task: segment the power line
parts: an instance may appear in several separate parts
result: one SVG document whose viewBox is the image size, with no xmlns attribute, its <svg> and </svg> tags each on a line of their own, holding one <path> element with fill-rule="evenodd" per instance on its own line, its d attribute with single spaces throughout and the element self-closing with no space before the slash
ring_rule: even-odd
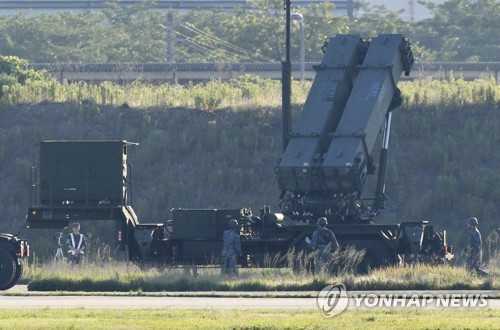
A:
<svg viewBox="0 0 500 330">
<path fill-rule="evenodd" d="M 180 25 L 187 29 L 191 30 L 191 31 L 202 35 L 216 42 L 220 43 L 225 46 L 230 48 L 231 49 L 252 57 L 256 55 L 253 53 L 247 50 L 235 45 L 230 43 L 215 36 L 209 34 L 195 27 L 193 24 L 186 22 L 186 25 L 182 24 Z"/>
<path fill-rule="evenodd" d="M 254 59 L 261 60 L 271 61 L 272 63 L 272 60 L 256 54 L 240 47 L 230 43 L 215 36 L 213 36 L 197 28 L 192 24 L 188 23 L 185 24 L 189 24 L 188 26 L 184 25 L 180 25 L 182 26 L 187 29 L 188 29 L 193 32 L 201 35 L 217 43 L 222 44 L 223 47 L 227 47 L 231 49 L 233 51 L 235 51 Z"/>
<path fill-rule="evenodd" d="M 199 41 L 196 41 L 208 47 L 210 47 L 216 49 L 217 49 L 226 53 L 228 53 L 234 55 L 238 55 L 233 53 L 235 52 L 230 53 L 228 50 L 220 48 L 216 46 L 211 45 L 206 43 L 203 43 Z M 190 29 L 185 26 L 182 26 L 188 30 L 188 31 L 193 32 L 199 36 L 201 35 L 195 31 L 194 31 Z M 201 37 L 205 37 L 205 41 L 207 39 L 206 36 L 202 35 L 201 36 Z M 194 40 L 196 40 L 195 38 Z"/>
<path fill-rule="evenodd" d="M 243 55 L 247 56 L 252 59 L 258 61 L 264 60 L 270 62 L 274 62 L 274 61 L 261 55 L 254 53 L 217 37 L 209 34 L 195 27 L 192 23 L 186 22 L 185 24 L 181 24 L 180 26 L 191 32 L 210 40 L 212 42 L 214 42 L 220 46 L 218 47 L 224 47 L 228 48 L 233 52 L 238 52 L 240 56 Z"/>
<path fill-rule="evenodd" d="M 191 40 L 182 40 L 179 42 L 184 43 L 188 43 L 193 47 L 202 53 L 203 55 L 204 56 L 210 58 L 215 59 L 219 58 L 217 56 L 212 54 L 213 50 L 210 50 L 198 44 Z M 185 52 L 184 53 L 187 55 Z"/>
<path fill-rule="evenodd" d="M 230 53 L 226 50 L 222 49 L 220 49 L 212 45 L 205 44 L 177 31 L 173 31 L 178 35 L 179 35 L 183 37 L 184 38 L 179 41 L 183 42 L 187 42 L 189 43 L 196 48 L 199 49 L 204 52 L 204 55 L 207 55 L 213 58 L 217 58 L 217 56 L 211 54 L 215 51 L 221 51 L 225 53 L 227 57 L 231 57 L 234 56 L 235 55 Z M 235 59 L 237 59 L 233 57 L 233 61 Z M 208 54 L 206 53 L 209 52 Z"/>
<path fill-rule="evenodd" d="M 188 59 L 190 56 L 190 55 L 181 49 L 177 47 L 173 46 L 175 47 L 173 47 L 175 51 L 179 52 L 186 56 Z"/>
<path fill-rule="evenodd" d="M 208 51 L 210 52 L 219 51 L 224 53 L 224 55 L 235 60 L 237 60 L 237 58 L 238 54 L 236 54 L 232 53 L 225 49 L 220 48 L 216 46 L 205 43 L 188 36 L 178 31 L 174 31 L 177 35 L 182 36 L 185 40 L 198 48 L 202 48 L 203 51 Z M 212 55 L 213 58 L 217 57 Z"/>
<path fill-rule="evenodd" d="M 209 51 L 218 50 L 217 48 L 211 45 L 206 44 L 195 39 L 177 31 L 175 31 L 173 32 L 180 36 L 184 38 L 180 40 L 181 42 L 184 41 L 188 42 L 200 48 L 204 51 Z"/>
</svg>

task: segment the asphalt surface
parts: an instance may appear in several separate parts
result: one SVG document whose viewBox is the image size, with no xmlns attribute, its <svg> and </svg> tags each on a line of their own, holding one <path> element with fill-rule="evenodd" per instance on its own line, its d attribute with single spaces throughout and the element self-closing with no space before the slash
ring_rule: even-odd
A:
<svg viewBox="0 0 500 330">
<path fill-rule="evenodd" d="M 0 308 L 82 308 L 113 309 L 142 309 L 146 308 L 165 309 L 290 309 L 311 310 L 318 309 L 317 293 L 313 292 L 230 292 L 152 293 L 141 295 L 137 295 L 126 293 L 94 293 L 82 295 L 68 292 L 61 293 L 53 292 L 27 292 L 26 286 L 17 286 L 0 295 Z M 347 305 L 347 309 L 382 308 L 479 308 L 485 308 L 500 309 L 500 291 L 412 291 L 384 292 L 380 291 L 364 292 L 349 292 L 348 298 L 341 298 L 335 303 Z M 390 305 L 384 304 L 381 297 L 391 296 L 398 297 L 395 304 Z M 469 301 L 464 304 L 463 297 L 479 297 L 472 305 Z"/>
</svg>

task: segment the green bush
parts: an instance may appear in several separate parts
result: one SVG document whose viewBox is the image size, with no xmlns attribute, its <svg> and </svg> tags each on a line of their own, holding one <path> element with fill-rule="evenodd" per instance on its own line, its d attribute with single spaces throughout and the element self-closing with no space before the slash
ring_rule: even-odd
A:
<svg viewBox="0 0 500 330">
<path fill-rule="evenodd" d="M 17 82 L 24 84 L 28 79 L 35 80 L 39 80 L 43 78 L 43 73 L 28 68 L 28 61 L 15 56 L 0 56 L 0 73 L 12 76 L 17 78 Z"/>
<path fill-rule="evenodd" d="M 43 72 L 38 72 L 34 70 L 28 68 L 28 61 L 14 56 L 0 56 L 0 96 L 4 95 L 3 94 L 3 86 L 12 86 L 18 83 L 23 84 L 30 80 L 32 81 L 39 80 L 43 79 Z"/>
<path fill-rule="evenodd" d="M 18 81 L 18 80 L 15 76 L 4 73 L 0 73 L 0 96 L 2 96 L 4 92 L 3 90 L 4 86 L 12 86 L 19 82 Z"/>
</svg>

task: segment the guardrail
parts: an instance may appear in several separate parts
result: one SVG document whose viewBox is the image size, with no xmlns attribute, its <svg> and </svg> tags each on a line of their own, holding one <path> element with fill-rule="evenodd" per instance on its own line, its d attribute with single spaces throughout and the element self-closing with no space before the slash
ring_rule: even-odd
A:
<svg viewBox="0 0 500 330">
<path fill-rule="evenodd" d="M 252 74 L 264 78 L 281 79 L 281 63 L 123 63 L 93 64 L 88 64 L 31 64 L 30 67 L 37 70 L 45 69 L 60 80 L 97 82 L 102 81 L 113 81 L 123 83 L 138 80 L 153 82 L 170 82 L 203 81 L 213 79 L 226 80 L 236 78 L 245 74 Z M 498 83 L 500 79 L 500 62 L 482 62 L 476 63 L 454 62 L 423 62 L 415 64 L 410 76 L 402 79 L 421 79 L 429 77 L 437 79 L 461 78 L 471 80 L 481 77 L 493 77 Z M 312 66 L 317 63 L 307 62 L 305 66 L 305 78 L 312 80 L 316 74 Z M 292 63 L 293 77 L 300 78 L 300 63 Z"/>
</svg>

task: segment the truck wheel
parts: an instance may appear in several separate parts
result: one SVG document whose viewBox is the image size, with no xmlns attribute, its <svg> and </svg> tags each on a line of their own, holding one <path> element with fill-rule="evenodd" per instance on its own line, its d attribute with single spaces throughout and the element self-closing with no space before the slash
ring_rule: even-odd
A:
<svg viewBox="0 0 500 330">
<path fill-rule="evenodd" d="M 379 267 L 381 263 L 380 262 L 379 258 L 375 255 L 371 253 L 367 253 L 363 258 L 363 259 L 357 268 L 357 273 L 360 274 L 365 274 L 369 273 L 372 269 Z"/>
<path fill-rule="evenodd" d="M 13 278 L 10 284 L 4 289 L 2 290 L 6 290 L 11 288 L 17 284 L 23 273 L 23 265 L 22 263 L 18 264 L 16 262 L 16 270 Z"/>
<path fill-rule="evenodd" d="M 13 286 L 12 283 L 17 271 L 16 263 L 15 259 L 10 252 L 3 248 L 0 248 L 0 290 L 5 290 Z"/>
</svg>

